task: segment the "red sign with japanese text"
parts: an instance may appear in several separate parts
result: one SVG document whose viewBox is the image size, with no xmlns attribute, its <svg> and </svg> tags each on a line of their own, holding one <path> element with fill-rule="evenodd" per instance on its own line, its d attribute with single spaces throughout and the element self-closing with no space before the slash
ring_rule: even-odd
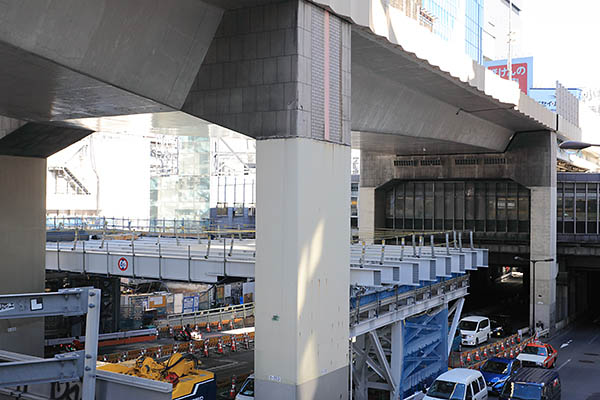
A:
<svg viewBox="0 0 600 400">
<path fill-rule="evenodd" d="M 518 82 L 520 90 L 526 94 L 527 94 L 529 85 L 528 78 L 530 72 L 529 69 L 529 65 L 526 63 L 513 63 L 512 66 L 512 81 Z M 492 71 L 504 79 L 509 79 L 509 77 L 507 65 L 498 65 L 494 66 L 488 66 L 488 69 Z"/>
</svg>

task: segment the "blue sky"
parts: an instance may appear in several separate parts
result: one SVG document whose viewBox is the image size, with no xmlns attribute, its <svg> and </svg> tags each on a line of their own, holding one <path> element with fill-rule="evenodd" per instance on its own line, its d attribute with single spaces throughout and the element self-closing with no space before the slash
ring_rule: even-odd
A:
<svg viewBox="0 0 600 400">
<path fill-rule="evenodd" d="M 523 6 L 522 21 L 524 30 L 522 40 L 526 41 L 525 45 L 534 58 L 534 87 L 553 87 L 557 79 L 566 86 L 577 87 L 600 88 L 600 0 L 525 0 Z"/>
</svg>

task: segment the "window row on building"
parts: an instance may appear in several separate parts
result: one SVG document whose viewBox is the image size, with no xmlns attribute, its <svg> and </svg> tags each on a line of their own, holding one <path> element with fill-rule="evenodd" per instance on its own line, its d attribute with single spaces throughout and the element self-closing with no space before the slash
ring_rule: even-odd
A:
<svg viewBox="0 0 600 400">
<path fill-rule="evenodd" d="M 486 232 L 506 232 L 529 233 L 530 198 L 529 189 L 508 180 L 496 180 L 494 181 L 420 181 L 400 182 L 388 185 L 385 189 L 385 212 L 386 228 L 405 230 L 470 230 Z"/>
<path fill-rule="evenodd" d="M 590 183 L 582 182 L 559 182 L 557 185 L 557 229 L 558 233 L 596 234 L 600 232 L 599 227 L 599 205 L 598 201 L 599 195 L 599 183 L 594 182 Z"/>
</svg>

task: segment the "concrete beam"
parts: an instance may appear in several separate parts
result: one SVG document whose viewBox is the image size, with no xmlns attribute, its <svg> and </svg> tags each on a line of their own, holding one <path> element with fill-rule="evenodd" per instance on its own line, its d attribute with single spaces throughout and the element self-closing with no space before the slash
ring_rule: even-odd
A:
<svg viewBox="0 0 600 400">
<path fill-rule="evenodd" d="M 238 9 L 226 12 L 183 108 L 188 113 L 256 138 L 304 137 L 346 144 L 350 144 L 350 25 L 311 3 L 295 0 L 288 0 L 282 2 Z"/>
<path fill-rule="evenodd" d="M 178 110 L 185 100 L 222 15 L 221 9 L 198 0 L 178 0 L 157 3 L 150 7 L 139 1 L 83 0 L 74 3 L 48 0 L 32 1 L 6 2 L 0 5 L 0 91 L 12 94 L 1 98 L 0 109 L 2 114 L 24 119 L 42 121 L 97 116 Z"/>
</svg>

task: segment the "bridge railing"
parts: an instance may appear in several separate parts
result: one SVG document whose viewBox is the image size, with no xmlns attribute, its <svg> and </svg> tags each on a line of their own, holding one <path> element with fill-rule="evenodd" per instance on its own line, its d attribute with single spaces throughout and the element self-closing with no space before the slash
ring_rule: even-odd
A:
<svg viewBox="0 0 600 400">
<path fill-rule="evenodd" d="M 176 314 L 172 314 L 163 319 L 157 320 L 156 324 L 159 328 L 168 326 L 185 326 L 189 323 L 192 327 L 196 324 L 203 324 L 226 321 L 238 318 L 243 318 L 244 320 L 249 317 L 253 317 L 255 308 L 253 302 L 236 305 L 233 305 L 205 310 Z"/>
<path fill-rule="evenodd" d="M 227 225 L 220 223 L 215 223 L 208 219 L 193 220 L 185 219 L 143 219 L 119 217 L 100 217 L 78 216 L 66 217 L 48 216 L 46 219 L 46 230 L 62 230 L 110 231 L 127 231 L 146 232 L 156 234 L 172 235 L 179 234 L 188 234 L 211 231 L 217 231 L 221 233 L 232 230 L 254 231 L 254 225 L 241 224 Z"/>
</svg>

